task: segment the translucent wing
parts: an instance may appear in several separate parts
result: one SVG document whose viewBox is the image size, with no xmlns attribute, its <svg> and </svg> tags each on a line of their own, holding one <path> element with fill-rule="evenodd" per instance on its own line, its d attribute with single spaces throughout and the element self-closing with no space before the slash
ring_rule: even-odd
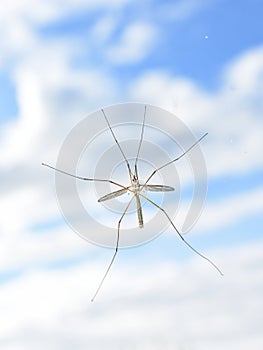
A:
<svg viewBox="0 0 263 350">
<path fill-rule="evenodd" d="M 144 189 L 149 190 L 147 191 L 161 192 L 174 191 L 175 190 L 174 188 L 170 186 L 160 185 L 148 185 L 148 184 L 144 186 Z"/>
<path fill-rule="evenodd" d="M 121 189 L 110 193 L 98 199 L 98 202 L 100 202 L 115 198 L 124 194 L 127 192 L 127 188 L 123 188 L 125 189 Z"/>
</svg>

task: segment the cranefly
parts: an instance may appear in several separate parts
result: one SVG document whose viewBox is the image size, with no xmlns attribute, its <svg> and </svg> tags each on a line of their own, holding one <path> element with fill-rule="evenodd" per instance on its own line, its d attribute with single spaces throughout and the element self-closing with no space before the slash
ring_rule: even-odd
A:
<svg viewBox="0 0 263 350">
<path fill-rule="evenodd" d="M 115 250 L 110 262 L 101 280 L 91 301 L 94 301 L 104 282 L 112 266 L 118 252 L 121 228 L 121 224 L 126 213 L 134 200 L 136 201 L 136 209 L 139 228 L 143 228 L 144 222 L 143 217 L 143 213 L 140 199 L 142 198 L 150 203 L 161 211 L 165 216 L 175 231 L 186 245 L 193 251 L 208 262 L 222 275 L 223 274 L 216 264 L 207 257 L 202 254 L 186 241 L 182 234 L 181 234 L 164 208 L 163 208 L 145 195 L 145 191 L 164 192 L 174 191 L 174 188 L 170 186 L 159 184 L 149 184 L 150 181 L 157 172 L 182 158 L 196 146 L 203 138 L 207 136 L 207 132 L 184 152 L 179 156 L 155 169 L 143 183 L 140 179 L 139 181 L 138 161 L 144 136 L 145 123 L 147 108 L 145 104 L 139 143 L 135 160 L 133 171 L 129 162 L 118 141 L 104 110 L 102 108 L 101 111 L 107 124 L 110 132 L 126 164 L 130 181 L 130 186 L 125 186 L 115 181 L 108 179 L 88 178 L 75 175 L 42 162 L 42 165 L 46 166 L 65 175 L 73 177 L 80 180 L 98 182 L 107 182 L 117 186 L 119 189 L 105 195 L 98 199 L 98 202 L 106 201 L 120 196 L 128 192 L 132 194 L 117 223 L 117 236 Z"/>
</svg>

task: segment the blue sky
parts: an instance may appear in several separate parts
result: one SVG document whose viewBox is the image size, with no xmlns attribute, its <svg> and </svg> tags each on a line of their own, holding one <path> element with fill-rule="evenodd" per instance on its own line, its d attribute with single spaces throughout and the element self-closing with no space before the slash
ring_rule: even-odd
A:
<svg viewBox="0 0 263 350">
<path fill-rule="evenodd" d="M 262 279 L 263 183 L 262 139 L 263 121 L 263 32 L 261 28 L 263 6 L 261 1 L 191 0 L 172 1 L 86 0 L 69 0 L 61 5 L 60 1 L 10 0 L 8 4 L 0 4 L 0 164 L 1 172 L 0 275 L 1 349 L 81 349 L 89 347 L 97 350 L 125 348 L 148 349 L 262 349 Z M 208 190 L 205 208 L 196 224 L 186 237 L 191 244 L 217 263 L 226 275 L 222 279 L 200 258 L 186 248 L 170 228 L 162 235 L 148 244 L 121 251 L 95 303 L 91 304 L 90 300 L 112 255 L 112 251 L 91 245 L 74 233 L 63 218 L 57 204 L 53 173 L 39 165 L 42 161 L 55 164 L 63 142 L 71 130 L 86 117 L 102 107 L 129 101 L 157 106 L 174 114 L 183 121 L 197 138 L 207 131 L 208 135 L 201 145 L 208 173 Z M 181 227 L 191 191 L 189 170 L 183 162 L 177 165 L 181 181 L 182 200 L 175 221 Z M 105 149 L 98 143 L 97 150 L 89 155 L 86 166 L 88 170 L 99 165 L 98 155 Z M 81 187 L 89 207 L 95 206 L 91 199 L 90 187 L 83 183 Z M 176 135 L 175 123 L 165 117 L 162 122 L 171 135 Z M 122 141 L 134 134 L 132 130 L 121 129 L 118 136 Z M 165 150 L 171 158 L 177 152 L 160 139 Z M 115 141 L 104 135 L 109 150 Z M 90 223 L 86 230 L 93 232 L 97 228 Z M 131 123 L 127 115 L 121 122 Z M 148 129 L 144 141 L 151 137 Z M 98 122 L 104 128 L 104 119 Z M 167 174 L 172 183 L 174 176 Z M 98 217 L 105 219 L 98 210 Z"/>
<path fill-rule="evenodd" d="M 115 69 L 114 74 L 120 74 L 125 80 L 145 69 L 165 69 L 173 75 L 181 75 L 193 79 L 206 88 L 216 87 L 219 82 L 224 62 L 228 62 L 241 52 L 262 44 L 263 36 L 260 26 L 261 11 L 259 11 L 261 3 L 255 0 L 248 3 L 244 1 L 239 2 L 217 1 L 206 2 L 204 9 L 198 10 L 193 16 L 185 11 L 185 20 L 177 20 L 176 15 L 171 14 L 171 18 L 168 17 L 164 10 L 183 8 L 184 1 L 181 5 L 174 1 L 154 2 L 133 2 L 119 12 L 119 22 L 110 39 L 111 44 L 118 40 L 123 28 L 134 21 L 150 23 L 154 21 L 158 31 L 158 37 L 148 58 L 136 64 L 116 66 L 108 61 L 101 53 L 101 47 L 95 43 L 90 53 L 90 48 L 87 44 L 87 36 L 99 16 L 104 16 L 107 10 L 101 9 L 85 12 L 75 16 L 66 16 L 59 21 L 49 23 L 40 27 L 40 33 L 45 37 L 65 39 L 69 37 L 83 44 L 83 49 L 78 60 L 83 64 L 87 63 L 85 53 L 90 56 L 89 58 L 102 65 L 102 69 Z M 200 7 L 192 2 L 193 9 Z"/>
</svg>

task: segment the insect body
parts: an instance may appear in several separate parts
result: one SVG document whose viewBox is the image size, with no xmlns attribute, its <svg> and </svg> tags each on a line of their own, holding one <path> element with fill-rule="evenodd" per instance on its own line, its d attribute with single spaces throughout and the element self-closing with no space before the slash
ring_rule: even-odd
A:
<svg viewBox="0 0 263 350">
<path fill-rule="evenodd" d="M 107 182 L 115 185 L 120 188 L 99 198 L 97 202 L 103 202 L 121 196 L 126 193 L 130 193 L 132 195 L 120 217 L 117 224 L 117 233 L 115 251 L 104 275 L 92 299 L 94 301 L 116 257 L 119 247 L 120 230 L 121 224 L 133 200 L 136 200 L 136 209 L 139 228 L 143 228 L 144 224 L 141 202 L 141 198 L 147 201 L 162 212 L 178 235 L 188 247 L 201 257 L 209 262 L 222 275 L 223 275 L 220 269 L 208 258 L 199 252 L 189 244 L 178 230 L 170 217 L 162 207 L 149 198 L 147 196 L 147 191 L 158 192 L 165 192 L 174 191 L 173 187 L 161 184 L 150 184 L 149 182 L 156 173 L 162 169 L 177 161 L 184 156 L 204 138 L 207 134 L 205 134 L 190 147 L 178 157 L 162 165 L 154 170 L 143 183 L 139 180 L 138 169 L 138 161 L 143 140 L 146 114 L 146 106 L 145 106 L 140 138 L 140 139 L 134 165 L 134 171 L 132 172 L 130 164 L 123 151 L 118 141 L 106 115 L 103 109 L 101 111 L 103 115 L 114 140 L 126 164 L 130 181 L 130 186 L 125 186 L 110 179 L 102 179 L 82 177 L 64 171 L 51 166 L 45 163 L 41 164 L 54 170 L 77 179 L 96 182 Z"/>
<path fill-rule="evenodd" d="M 138 174 L 134 174 L 132 179 L 132 183 L 129 187 L 114 191 L 98 199 L 98 202 L 102 202 L 111 199 L 118 197 L 128 192 L 129 191 L 133 194 L 136 200 L 136 202 L 138 221 L 139 227 L 142 228 L 143 226 L 143 217 L 140 199 L 141 193 L 144 190 L 148 191 L 161 192 L 174 191 L 174 188 L 170 186 L 160 185 L 153 185 L 141 184 L 137 178 Z"/>
</svg>

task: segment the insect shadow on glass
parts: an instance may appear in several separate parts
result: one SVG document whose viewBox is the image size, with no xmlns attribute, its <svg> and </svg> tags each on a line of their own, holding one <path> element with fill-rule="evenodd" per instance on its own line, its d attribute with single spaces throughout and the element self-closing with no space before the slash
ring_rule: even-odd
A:
<svg viewBox="0 0 263 350">
<path fill-rule="evenodd" d="M 154 170 L 143 183 L 139 181 L 138 170 L 138 161 L 143 140 L 144 134 L 146 114 L 146 104 L 145 106 L 140 136 L 133 172 L 129 162 L 118 141 L 107 117 L 103 109 L 101 111 L 103 115 L 114 140 L 126 164 L 130 180 L 130 186 L 124 186 L 119 183 L 109 179 L 90 178 L 78 176 L 44 163 L 41 164 L 61 173 L 81 180 L 97 182 L 106 182 L 115 185 L 121 189 L 117 190 L 107 194 L 98 199 L 98 202 L 106 201 L 120 196 L 128 192 L 132 194 L 131 198 L 128 202 L 121 215 L 117 224 L 117 233 L 115 251 L 96 291 L 91 301 L 93 301 L 102 287 L 103 283 L 111 268 L 116 257 L 119 247 L 120 229 L 122 221 L 129 208 L 134 200 L 136 201 L 136 209 L 139 228 L 143 228 L 144 224 L 141 202 L 141 198 L 147 201 L 162 212 L 169 222 L 175 231 L 186 245 L 193 251 L 208 262 L 222 275 L 223 274 L 213 261 L 196 250 L 193 246 L 188 243 L 176 227 L 166 210 L 142 193 L 143 190 L 155 192 L 165 192 L 174 191 L 173 187 L 165 185 L 153 184 L 149 184 L 149 182 L 156 173 L 162 169 L 179 160 L 194 148 L 208 133 L 206 133 L 193 144 L 189 148 L 176 158 L 162 165 Z"/>
</svg>

